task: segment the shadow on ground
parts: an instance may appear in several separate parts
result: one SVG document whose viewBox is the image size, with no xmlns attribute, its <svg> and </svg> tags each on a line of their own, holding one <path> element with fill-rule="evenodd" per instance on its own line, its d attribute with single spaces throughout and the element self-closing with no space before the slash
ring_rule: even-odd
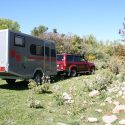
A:
<svg viewBox="0 0 125 125">
<path fill-rule="evenodd" d="M 4 89 L 15 90 L 28 90 L 28 83 L 24 81 L 21 81 L 11 84 L 4 83 L 0 85 L 0 89 Z"/>
<path fill-rule="evenodd" d="M 60 75 L 52 78 L 51 77 L 51 82 L 52 84 L 56 83 L 60 81 L 66 80 L 72 78 L 64 75 Z"/>
<path fill-rule="evenodd" d="M 0 84 L 0 89 L 4 89 L 15 90 L 28 90 L 28 82 L 24 81 L 19 81 L 12 84 L 8 84 L 5 82 L 4 84 L 4 80 L 2 84 Z M 52 79 L 51 84 L 58 83 L 56 82 L 62 81 L 68 79 L 70 79 L 70 77 L 66 76 L 61 75 L 63 76 L 57 76 L 53 78 Z M 48 92 L 49 95 L 51 92 Z"/>
</svg>

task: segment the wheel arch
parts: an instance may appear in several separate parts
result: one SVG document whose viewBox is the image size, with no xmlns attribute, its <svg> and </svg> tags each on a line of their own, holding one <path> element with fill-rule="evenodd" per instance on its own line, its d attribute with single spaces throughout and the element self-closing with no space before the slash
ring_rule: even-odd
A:
<svg viewBox="0 0 125 125">
<path fill-rule="evenodd" d="M 33 79 L 36 74 L 36 73 L 40 72 L 38 73 L 44 74 L 42 69 L 40 68 L 36 68 L 38 69 L 35 69 L 32 77 Z"/>
<path fill-rule="evenodd" d="M 77 70 L 77 66 L 76 65 L 72 65 L 69 67 L 69 71 L 74 68 Z"/>
</svg>

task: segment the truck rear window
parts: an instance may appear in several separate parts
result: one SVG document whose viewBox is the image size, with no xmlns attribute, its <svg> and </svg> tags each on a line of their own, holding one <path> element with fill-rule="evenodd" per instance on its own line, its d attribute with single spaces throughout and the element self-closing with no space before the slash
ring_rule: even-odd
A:
<svg viewBox="0 0 125 125">
<path fill-rule="evenodd" d="M 63 61 L 63 57 L 65 56 L 61 55 L 57 55 L 57 61 Z"/>
</svg>

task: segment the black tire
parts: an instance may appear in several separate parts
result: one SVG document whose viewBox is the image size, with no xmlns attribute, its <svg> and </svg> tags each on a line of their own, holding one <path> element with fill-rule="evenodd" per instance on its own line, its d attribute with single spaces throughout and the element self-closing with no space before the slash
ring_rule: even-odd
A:
<svg viewBox="0 0 125 125">
<path fill-rule="evenodd" d="M 95 74 L 95 67 L 91 67 L 90 70 L 90 74 Z"/>
<path fill-rule="evenodd" d="M 6 82 L 9 84 L 14 84 L 16 80 L 17 79 L 6 79 Z"/>
<path fill-rule="evenodd" d="M 22 81 L 27 84 L 29 84 L 29 81 L 27 80 Z"/>
<path fill-rule="evenodd" d="M 70 71 L 70 76 L 72 77 L 76 77 L 77 75 L 77 69 L 76 68 L 72 68 Z"/>
<path fill-rule="evenodd" d="M 36 83 L 37 84 L 42 84 L 42 76 L 43 76 L 41 72 L 39 71 L 37 71 L 34 76 L 34 80 Z"/>
</svg>

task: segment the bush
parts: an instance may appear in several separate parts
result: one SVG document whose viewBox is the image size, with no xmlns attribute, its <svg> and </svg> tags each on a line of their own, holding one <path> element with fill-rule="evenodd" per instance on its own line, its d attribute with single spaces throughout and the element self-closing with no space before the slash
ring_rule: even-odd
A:
<svg viewBox="0 0 125 125">
<path fill-rule="evenodd" d="M 56 100 L 57 105 L 60 105 L 58 106 L 64 105 L 64 99 L 61 94 L 57 93 L 55 93 L 54 97 Z"/>
<path fill-rule="evenodd" d="M 116 80 L 118 80 L 120 82 L 124 82 L 125 80 L 125 73 L 121 72 L 123 73 L 121 73 L 116 76 Z"/>
<path fill-rule="evenodd" d="M 84 82 L 82 86 L 84 89 L 83 91 L 85 92 L 89 92 L 92 91 L 93 87 L 92 89 L 93 84 L 92 80 L 88 79 L 86 79 L 82 82 Z"/>
<path fill-rule="evenodd" d="M 53 92 L 49 91 L 50 87 L 50 84 L 49 83 L 45 83 L 41 85 L 37 85 L 35 82 L 31 82 L 28 84 L 28 88 L 34 90 L 32 91 L 38 94 L 48 93 L 52 93 Z"/>
<path fill-rule="evenodd" d="M 113 75 L 111 72 L 106 70 L 107 71 L 103 71 L 99 74 L 97 74 L 97 75 L 93 81 L 93 85 L 92 88 L 93 90 L 97 90 L 102 91 L 103 90 L 107 90 L 107 87 L 112 83 Z"/>
<path fill-rule="evenodd" d="M 32 98 L 29 100 L 28 101 L 28 107 L 31 108 L 43 108 L 43 107 L 40 101 L 38 100 L 36 100 Z"/>
<path fill-rule="evenodd" d="M 30 81 L 28 85 L 29 90 L 30 89 L 34 89 L 33 88 L 37 87 L 37 85 L 34 81 Z"/>
<path fill-rule="evenodd" d="M 108 67 L 112 73 L 116 75 L 120 74 L 124 74 L 125 72 L 125 62 L 124 58 L 122 58 L 114 56 L 115 57 L 113 57 L 109 60 Z"/>
<path fill-rule="evenodd" d="M 108 66 L 107 62 L 99 60 L 97 60 L 93 63 L 95 63 L 96 67 L 97 70 L 102 69 L 106 69 Z"/>
<path fill-rule="evenodd" d="M 116 58 L 118 57 L 112 57 L 109 62 L 109 66 L 108 66 L 111 72 L 116 75 L 119 74 L 120 67 L 119 63 L 120 63 L 118 59 Z"/>
<path fill-rule="evenodd" d="M 34 90 L 35 93 L 40 94 L 51 92 L 49 90 L 50 87 L 48 83 L 46 83 L 35 87 Z"/>
</svg>

